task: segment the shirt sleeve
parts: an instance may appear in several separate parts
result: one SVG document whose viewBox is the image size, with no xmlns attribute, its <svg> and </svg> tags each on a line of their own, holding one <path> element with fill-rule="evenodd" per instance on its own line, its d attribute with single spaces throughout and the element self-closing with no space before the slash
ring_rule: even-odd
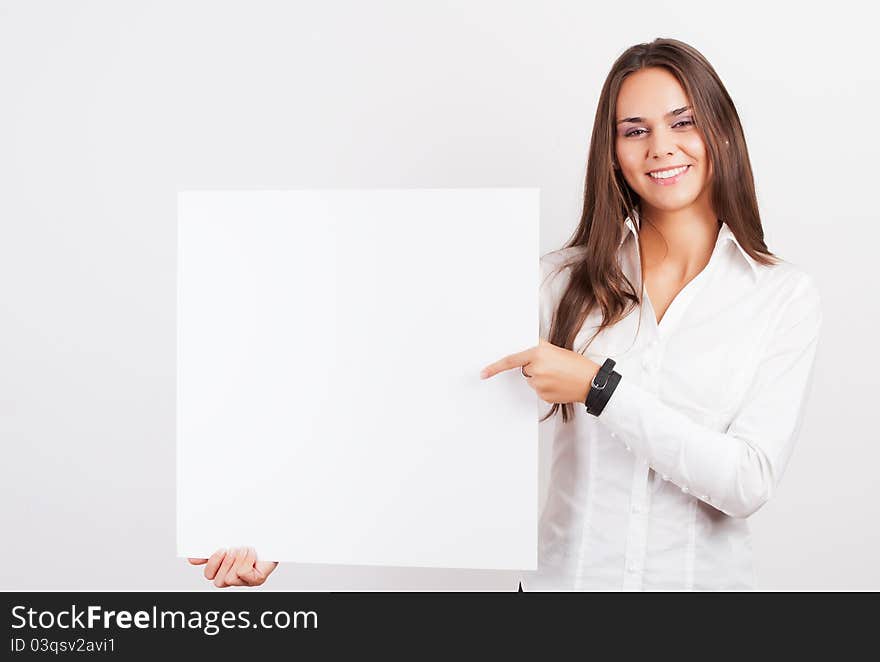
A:
<svg viewBox="0 0 880 662">
<path fill-rule="evenodd" d="M 820 295 L 811 278 L 804 273 L 778 319 L 776 329 L 763 353 L 755 378 L 740 409 L 725 433 L 705 427 L 665 403 L 657 396 L 624 375 L 598 418 L 636 454 L 646 459 L 650 466 L 689 493 L 731 516 L 746 519 L 770 499 L 779 484 L 800 431 L 806 399 L 812 384 L 815 358 L 822 320 Z"/>
</svg>

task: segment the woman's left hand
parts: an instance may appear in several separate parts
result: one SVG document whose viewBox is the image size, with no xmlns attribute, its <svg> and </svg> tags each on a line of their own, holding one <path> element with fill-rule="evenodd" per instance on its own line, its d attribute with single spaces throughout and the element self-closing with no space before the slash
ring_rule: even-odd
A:
<svg viewBox="0 0 880 662">
<path fill-rule="evenodd" d="M 591 383 L 601 366 L 579 353 L 553 345 L 541 338 L 538 345 L 524 351 L 509 355 L 489 365 L 481 371 L 480 378 L 485 379 L 491 377 L 500 372 L 515 368 L 524 370 L 526 381 L 546 403 L 581 403 L 585 401 Z"/>
</svg>

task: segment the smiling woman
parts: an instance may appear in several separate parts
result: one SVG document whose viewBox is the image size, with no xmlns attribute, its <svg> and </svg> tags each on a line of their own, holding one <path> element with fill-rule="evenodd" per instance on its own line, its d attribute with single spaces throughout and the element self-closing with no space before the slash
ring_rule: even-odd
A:
<svg viewBox="0 0 880 662">
<path fill-rule="evenodd" d="M 648 214 L 648 204 L 658 209 L 674 209 L 691 200 L 707 208 L 711 188 L 707 185 L 711 178 L 712 164 L 707 158 L 707 147 L 695 120 L 695 111 L 683 87 L 669 70 L 659 67 L 650 67 L 631 74 L 622 82 L 618 95 L 617 114 L 625 116 L 616 122 L 615 148 L 616 156 L 615 167 L 620 170 L 625 182 L 642 201 L 643 213 Z M 626 116 L 631 109 L 651 110 L 650 116 Z M 653 150 L 655 154 L 647 155 L 646 150 Z M 652 189 L 653 186 L 665 187 L 659 190 Z"/>
<path fill-rule="evenodd" d="M 542 421 L 562 410 L 555 434 L 549 492 L 540 520 L 538 570 L 521 576 L 524 590 L 633 590 L 756 589 L 748 520 L 776 491 L 799 434 L 812 375 L 822 318 L 819 291 L 806 271 L 772 254 L 765 244 L 744 134 L 735 106 L 713 68 L 695 48 L 670 38 L 628 48 L 613 65 L 602 89 L 591 136 L 582 219 L 567 245 L 542 257 L 540 344 L 489 364 L 481 377 L 517 368 L 542 400 L 552 405 Z"/>
</svg>

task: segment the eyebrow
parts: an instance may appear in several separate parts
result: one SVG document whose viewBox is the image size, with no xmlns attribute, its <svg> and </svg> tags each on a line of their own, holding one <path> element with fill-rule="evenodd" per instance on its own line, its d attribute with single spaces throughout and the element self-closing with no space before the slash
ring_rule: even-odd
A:
<svg viewBox="0 0 880 662">
<path fill-rule="evenodd" d="M 625 118 L 618 121 L 617 124 L 628 123 L 636 123 L 643 122 L 645 118 L 639 117 L 628 117 L 630 118 Z M 684 107 L 678 108 L 671 111 L 666 114 L 666 117 L 675 116 L 680 114 L 686 110 L 693 108 L 689 105 Z"/>
</svg>

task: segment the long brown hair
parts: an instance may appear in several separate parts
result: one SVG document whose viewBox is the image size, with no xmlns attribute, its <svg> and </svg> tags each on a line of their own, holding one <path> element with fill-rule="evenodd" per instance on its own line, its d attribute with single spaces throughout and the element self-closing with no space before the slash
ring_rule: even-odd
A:
<svg viewBox="0 0 880 662">
<path fill-rule="evenodd" d="M 594 122 L 587 164 L 583 209 L 578 227 L 563 248 L 584 247 L 559 268 L 572 268 L 568 284 L 552 316 L 548 339 L 553 345 L 570 349 L 591 310 L 598 305 L 603 319 L 580 353 L 606 328 L 613 325 L 641 303 L 642 281 L 637 289 L 624 274 L 618 262 L 618 248 L 625 219 L 638 215 L 639 196 L 627 183 L 621 170 L 614 170 L 616 103 L 623 80 L 631 73 L 650 67 L 662 67 L 674 75 L 691 101 L 696 126 L 701 132 L 714 171 L 710 183 L 711 205 L 717 216 L 725 221 L 744 250 L 761 264 L 771 266 L 779 260 L 765 245 L 750 163 L 742 126 L 734 104 L 716 72 L 703 55 L 690 45 L 674 39 L 658 38 L 649 43 L 637 44 L 624 51 L 614 63 L 602 88 Z M 573 416 L 572 403 L 561 404 L 563 423 Z M 555 414 L 561 403 L 554 403 L 541 422 Z"/>
</svg>

